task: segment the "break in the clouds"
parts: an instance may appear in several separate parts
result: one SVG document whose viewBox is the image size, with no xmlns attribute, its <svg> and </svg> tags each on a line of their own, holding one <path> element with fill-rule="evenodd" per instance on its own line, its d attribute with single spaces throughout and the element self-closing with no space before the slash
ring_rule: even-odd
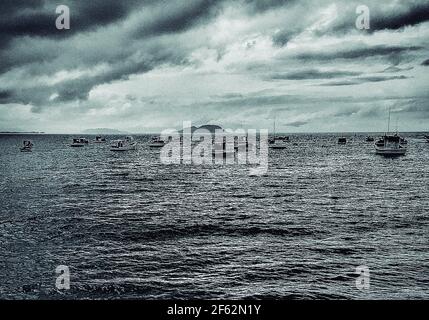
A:
<svg viewBox="0 0 429 320">
<path fill-rule="evenodd" d="M 393 1 L 374 1 L 260 0 L 170 0 L 124 1 L 102 0 L 83 1 L 63 0 L 2 0 L 0 7 L 0 130 L 33 130 L 51 132 L 76 132 L 89 128 L 105 127 L 136 132 L 145 132 L 180 126 L 182 120 L 191 120 L 197 125 L 206 123 L 235 128 L 241 127 L 270 128 L 275 117 L 280 131 L 362 131 L 383 129 L 386 111 L 390 107 L 399 120 L 401 130 L 426 130 L 429 117 L 428 72 L 429 0 Z M 57 5 L 67 5 L 70 9 L 71 21 L 69 30 L 58 30 L 55 25 Z M 356 8 L 363 4 L 370 8 L 370 30 L 356 29 Z"/>
</svg>

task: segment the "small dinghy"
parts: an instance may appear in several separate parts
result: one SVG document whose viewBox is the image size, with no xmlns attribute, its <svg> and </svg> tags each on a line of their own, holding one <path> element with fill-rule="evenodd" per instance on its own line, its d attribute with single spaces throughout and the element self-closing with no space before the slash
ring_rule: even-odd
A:
<svg viewBox="0 0 429 320">
<path fill-rule="evenodd" d="M 33 143 L 32 142 L 28 140 L 24 140 L 23 142 L 23 146 L 20 149 L 21 152 L 32 152 Z"/>
</svg>

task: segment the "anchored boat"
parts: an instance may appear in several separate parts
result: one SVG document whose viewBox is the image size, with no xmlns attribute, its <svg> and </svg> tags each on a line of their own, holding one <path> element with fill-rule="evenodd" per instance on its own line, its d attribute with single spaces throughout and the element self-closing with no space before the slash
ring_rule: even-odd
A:
<svg viewBox="0 0 429 320">
<path fill-rule="evenodd" d="M 69 146 L 74 147 L 83 147 L 88 144 L 88 140 L 85 138 L 74 138 L 72 144 Z"/>
<path fill-rule="evenodd" d="M 21 152 L 32 152 L 33 143 L 32 142 L 28 140 L 24 140 L 23 142 L 23 146 L 20 149 Z"/>
<path fill-rule="evenodd" d="M 97 143 L 105 143 L 107 142 L 105 138 L 99 135 L 97 136 L 96 136 L 94 141 L 92 142 Z"/>
<path fill-rule="evenodd" d="M 274 149 L 283 149 L 287 148 L 287 144 L 289 141 L 289 137 L 285 136 L 276 136 L 276 117 L 274 120 L 274 130 L 273 137 L 272 137 L 268 140 L 268 144 L 269 148 Z"/>
<path fill-rule="evenodd" d="M 132 136 L 128 136 L 121 140 L 114 140 L 111 142 L 110 149 L 112 151 L 123 151 L 136 150 L 137 148 L 137 144 L 133 137 Z"/>
<path fill-rule="evenodd" d="M 390 135 L 386 134 L 375 143 L 375 145 L 376 153 L 381 155 L 388 156 L 398 156 L 405 155 L 407 151 L 407 145 L 401 142 L 403 138 L 396 134 L 394 135 Z"/>
<path fill-rule="evenodd" d="M 390 128 L 391 111 L 389 108 L 388 128 L 387 133 L 382 137 L 375 142 L 375 146 L 376 154 L 382 155 L 388 157 L 401 156 L 406 154 L 408 145 L 408 141 L 404 138 L 399 136 L 398 131 L 393 135 L 389 134 Z"/>
<path fill-rule="evenodd" d="M 347 143 L 347 139 L 344 137 L 340 137 L 338 140 L 338 144 L 341 145 L 345 145 Z"/>
<path fill-rule="evenodd" d="M 154 148 L 162 148 L 167 143 L 158 136 L 153 136 L 155 137 L 152 137 L 150 144 L 149 142 L 149 147 Z"/>
<path fill-rule="evenodd" d="M 268 142 L 269 142 L 269 148 L 274 149 L 285 149 L 287 146 L 288 141 L 289 143 L 289 138 L 280 136 L 279 137 L 273 136 L 275 137 L 270 138 Z"/>
</svg>

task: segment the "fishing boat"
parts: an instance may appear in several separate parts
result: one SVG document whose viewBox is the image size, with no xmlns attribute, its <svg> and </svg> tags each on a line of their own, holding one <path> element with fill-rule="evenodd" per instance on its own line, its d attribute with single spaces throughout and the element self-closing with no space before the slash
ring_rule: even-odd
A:
<svg viewBox="0 0 429 320">
<path fill-rule="evenodd" d="M 395 134 L 396 135 L 389 135 L 387 134 L 382 137 L 375 143 L 375 147 L 376 153 L 385 156 L 398 156 L 405 155 L 407 150 L 407 145 L 401 143 L 401 139 L 402 139 L 399 135 Z"/>
<path fill-rule="evenodd" d="M 133 137 L 131 136 L 127 136 L 123 139 L 114 140 L 111 142 L 110 149 L 112 151 L 125 151 L 136 150 L 137 148 L 137 144 Z"/>
<path fill-rule="evenodd" d="M 389 133 L 390 131 L 390 126 L 391 112 L 389 108 L 388 128 L 386 134 L 375 142 L 375 146 L 376 154 L 382 155 L 386 157 L 390 157 L 401 156 L 405 155 L 407 151 L 408 143 L 405 138 L 399 136 L 398 131 L 393 135 Z"/>
<path fill-rule="evenodd" d="M 347 139 L 344 137 L 340 137 L 338 140 L 338 144 L 341 145 L 345 145 L 347 143 Z"/>
<path fill-rule="evenodd" d="M 370 136 L 369 135 L 366 139 L 366 142 L 374 142 L 374 138 Z"/>
<path fill-rule="evenodd" d="M 149 147 L 152 148 L 161 148 L 165 146 L 166 142 L 158 136 L 153 136 L 149 144 Z"/>
<path fill-rule="evenodd" d="M 97 143 L 105 143 L 107 142 L 105 138 L 99 135 L 97 136 L 96 136 L 94 141 L 92 142 Z"/>
<path fill-rule="evenodd" d="M 32 152 L 33 143 L 32 142 L 28 140 L 24 140 L 23 142 L 23 146 L 20 149 L 21 152 Z"/>
<path fill-rule="evenodd" d="M 85 138 L 74 138 L 72 144 L 69 146 L 74 147 L 83 147 L 88 144 L 88 140 Z"/>
</svg>

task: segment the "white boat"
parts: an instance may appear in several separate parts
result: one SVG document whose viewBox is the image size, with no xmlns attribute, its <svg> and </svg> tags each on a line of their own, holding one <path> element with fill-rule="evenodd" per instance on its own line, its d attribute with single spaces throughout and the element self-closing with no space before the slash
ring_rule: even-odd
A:
<svg viewBox="0 0 429 320">
<path fill-rule="evenodd" d="M 376 153 L 381 155 L 388 156 L 398 156 L 405 155 L 407 151 L 407 144 L 405 144 L 401 142 L 403 138 L 396 134 L 394 135 L 388 135 L 386 134 L 375 143 L 375 147 Z"/>
<path fill-rule="evenodd" d="M 375 142 L 374 147 L 375 145 L 376 154 L 382 155 L 387 157 L 400 156 L 405 155 L 407 151 L 408 143 L 406 139 L 399 136 L 397 131 L 396 134 L 392 135 L 389 134 L 390 128 L 390 108 L 389 110 L 388 127 L 387 132 L 385 135 Z"/>
<path fill-rule="evenodd" d="M 96 136 L 94 141 L 92 142 L 97 143 L 105 143 L 107 142 L 105 138 L 99 135 L 97 136 Z"/>
<path fill-rule="evenodd" d="M 83 147 L 88 144 L 88 140 L 85 138 L 74 138 L 72 144 L 69 146 L 74 147 Z"/>
<path fill-rule="evenodd" d="M 150 144 L 149 142 L 149 147 L 154 148 L 161 148 L 165 146 L 166 142 L 163 140 L 158 136 L 153 136 L 155 137 L 152 137 Z"/>
<path fill-rule="evenodd" d="M 127 136 L 122 140 L 114 140 L 111 142 L 110 149 L 112 151 L 123 151 L 136 150 L 137 148 L 137 144 L 133 137 L 131 136 Z"/>
<path fill-rule="evenodd" d="M 33 143 L 32 142 L 28 140 L 24 140 L 23 142 L 23 146 L 20 149 L 21 152 L 32 152 Z"/>
</svg>

